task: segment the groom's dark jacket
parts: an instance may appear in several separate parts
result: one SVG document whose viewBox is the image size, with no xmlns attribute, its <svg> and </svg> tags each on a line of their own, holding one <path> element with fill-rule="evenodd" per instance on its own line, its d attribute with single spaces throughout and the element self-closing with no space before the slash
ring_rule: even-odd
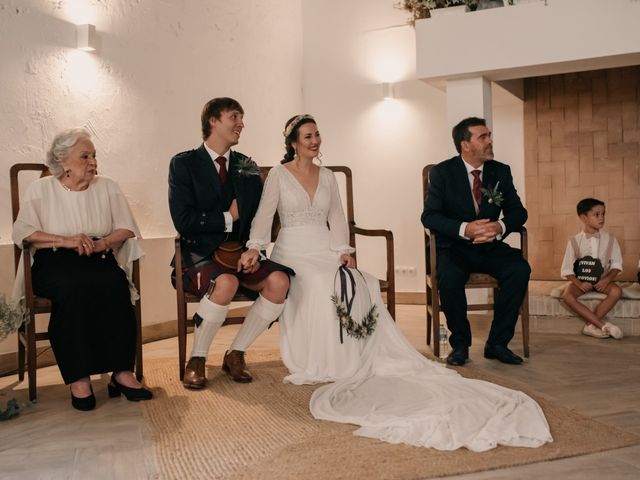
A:
<svg viewBox="0 0 640 480">
<path fill-rule="evenodd" d="M 488 219 L 495 221 L 501 219 L 507 229 L 502 236 L 503 240 L 509 233 L 519 230 L 527 220 L 527 211 L 523 206 L 515 188 L 509 166 L 494 160 L 486 161 L 483 166 L 482 183 L 483 188 L 492 190 L 496 188 L 502 195 L 503 199 L 500 206 L 489 202 L 487 197 L 483 194 L 478 215 L 475 210 L 468 173 L 461 157 L 457 156 L 437 164 L 431 169 L 429 188 L 424 201 L 424 208 L 421 219 L 424 226 L 438 233 L 437 251 L 441 251 L 456 245 L 471 245 L 471 242 L 459 236 L 459 230 L 462 222 L 470 222 L 480 219 Z"/>
<path fill-rule="evenodd" d="M 229 157 L 227 181 L 222 185 L 212 159 L 203 144 L 199 148 L 177 154 L 171 159 L 169 171 L 169 207 L 174 226 L 181 236 L 181 250 L 184 267 L 188 267 L 205 258 L 210 258 L 214 251 L 225 240 L 238 240 L 244 243 L 248 240 L 252 220 L 256 212 L 262 192 L 262 186 L 257 165 L 244 155 L 231 150 Z M 226 233 L 223 212 L 228 211 L 234 197 L 237 201 L 239 218 L 233 225 L 233 232 Z M 246 167 L 249 161 L 252 168 Z M 239 162 L 245 164 L 240 167 Z"/>
</svg>

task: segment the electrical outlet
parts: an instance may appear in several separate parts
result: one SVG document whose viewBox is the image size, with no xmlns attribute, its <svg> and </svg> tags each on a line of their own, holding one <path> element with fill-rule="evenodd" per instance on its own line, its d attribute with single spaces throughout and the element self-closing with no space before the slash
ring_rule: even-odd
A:
<svg viewBox="0 0 640 480">
<path fill-rule="evenodd" d="M 394 268 L 395 273 L 398 275 L 410 276 L 416 274 L 416 267 L 414 266 L 398 265 Z"/>
</svg>

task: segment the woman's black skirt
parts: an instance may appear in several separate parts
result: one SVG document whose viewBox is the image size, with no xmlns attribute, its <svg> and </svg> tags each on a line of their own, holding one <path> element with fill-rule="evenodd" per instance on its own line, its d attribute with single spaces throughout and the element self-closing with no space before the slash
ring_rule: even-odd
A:
<svg viewBox="0 0 640 480">
<path fill-rule="evenodd" d="M 32 273 L 34 294 L 52 300 L 52 310 L 48 331 L 52 348 L 65 383 L 69 384 L 82 378 L 95 374 L 133 369 L 135 355 L 137 330 L 134 310 L 130 300 L 129 288 L 125 273 L 118 265 L 112 253 L 107 253 L 103 259 L 101 252 L 88 256 L 79 256 L 75 251 L 66 249 L 42 249 L 35 252 Z"/>
</svg>

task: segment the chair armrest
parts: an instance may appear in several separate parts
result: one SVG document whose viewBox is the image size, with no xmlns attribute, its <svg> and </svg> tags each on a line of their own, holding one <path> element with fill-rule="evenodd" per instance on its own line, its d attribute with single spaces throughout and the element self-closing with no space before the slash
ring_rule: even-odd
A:
<svg viewBox="0 0 640 480">
<path fill-rule="evenodd" d="M 352 233 L 364 236 L 373 237 L 384 237 L 393 241 L 393 234 L 391 231 L 382 229 L 364 229 L 359 227 L 355 225 L 351 225 L 350 229 Z"/>
<path fill-rule="evenodd" d="M 528 261 L 528 235 L 527 230 L 525 226 L 523 226 L 519 229 L 518 233 L 520 233 L 520 245 L 522 253 L 523 258 Z"/>
<path fill-rule="evenodd" d="M 24 275 L 25 304 L 30 310 L 33 310 L 34 299 L 34 295 L 32 287 L 31 255 L 30 251 L 31 243 L 25 240 L 22 244 L 23 269 Z"/>
<path fill-rule="evenodd" d="M 391 315 L 395 320 L 395 269 L 393 233 L 389 230 L 379 229 L 364 229 L 357 226 L 353 222 L 350 225 L 350 232 L 352 241 L 355 241 L 355 235 L 360 235 L 370 237 L 384 237 L 386 246 L 386 262 L 387 266 L 386 281 L 387 307 Z"/>
<path fill-rule="evenodd" d="M 431 266 L 436 264 L 436 232 L 430 229 L 425 227 L 424 229 L 425 249 L 425 271 L 426 275 L 431 275 Z M 435 282 L 435 275 L 433 279 Z"/>
<path fill-rule="evenodd" d="M 350 226 L 350 231 L 351 235 L 360 235 L 370 237 L 384 237 L 386 241 L 387 265 L 387 281 L 389 285 L 389 288 L 395 290 L 395 272 L 394 249 L 393 233 L 389 230 L 381 229 L 367 229 L 361 228 L 352 223 Z"/>
<path fill-rule="evenodd" d="M 174 267 L 177 273 L 182 271 L 182 265 L 181 242 L 181 236 L 178 232 L 174 239 L 174 251 L 175 255 L 174 260 Z M 178 277 L 182 276 L 177 274 L 176 275 L 176 281 L 178 282 Z M 181 277 L 178 283 L 183 284 L 182 283 Z"/>
</svg>

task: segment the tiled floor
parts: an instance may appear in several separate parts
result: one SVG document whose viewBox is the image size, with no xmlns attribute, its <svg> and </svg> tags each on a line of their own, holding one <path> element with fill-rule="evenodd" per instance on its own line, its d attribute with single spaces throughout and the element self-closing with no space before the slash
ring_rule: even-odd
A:
<svg viewBox="0 0 640 480">
<path fill-rule="evenodd" d="M 0 478 L 33 479 L 129 479 L 158 478 L 150 435 L 143 421 L 139 404 L 121 399 L 108 400 L 106 390 L 107 376 L 94 378 L 94 388 L 99 405 L 93 412 L 77 412 L 70 407 L 68 390 L 62 383 L 56 366 L 38 370 L 38 405 L 29 407 L 15 420 L 0 423 Z M 621 341 L 591 339 L 578 334 L 568 335 L 532 334 L 532 358 L 522 366 L 507 366 L 482 358 L 482 341 L 487 330 L 487 322 L 481 319 L 474 322 L 474 330 L 477 340 L 471 351 L 472 362 L 467 367 L 509 378 L 516 385 L 522 385 L 563 405 L 595 418 L 602 422 L 640 435 L 640 337 L 627 338 Z M 449 478 L 464 479 L 640 479 L 640 445 L 603 453 Z M 416 347 L 424 348 L 425 326 L 422 306 L 400 306 L 398 310 L 399 326 Z M 177 343 L 175 338 L 145 345 L 145 358 L 177 358 Z M 26 400 L 24 387 L 15 376 L 0 378 L 0 405 L 4 405 L 10 397 Z M 232 326 L 223 328 L 216 338 L 210 357 L 218 362 L 239 327 Z M 270 350 L 278 347 L 278 328 L 272 328 L 257 341 L 253 348 Z M 511 344 L 516 353 L 521 351 L 519 334 Z"/>
</svg>

